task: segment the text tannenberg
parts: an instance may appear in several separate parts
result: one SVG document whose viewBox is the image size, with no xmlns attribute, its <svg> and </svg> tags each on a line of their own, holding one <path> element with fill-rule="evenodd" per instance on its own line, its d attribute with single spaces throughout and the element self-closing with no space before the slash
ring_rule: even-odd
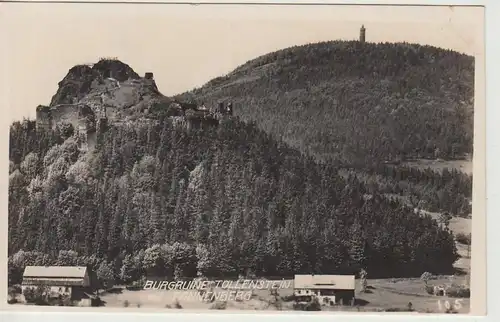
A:
<svg viewBox="0 0 500 322">
<path fill-rule="evenodd" d="M 170 290 L 206 290 L 212 287 L 226 289 L 245 289 L 247 290 L 256 289 L 260 290 L 265 289 L 271 289 L 290 288 L 292 282 L 283 280 L 282 281 L 254 280 L 239 280 L 235 281 L 227 280 L 203 281 L 155 281 L 147 280 L 143 288 L 145 289 Z"/>
<path fill-rule="evenodd" d="M 253 290 L 276 289 L 290 288 L 293 282 L 289 281 L 243 280 L 232 281 L 230 280 L 222 280 L 208 281 L 146 281 L 143 289 L 166 290 L 176 290 L 174 297 L 184 299 L 196 299 L 202 301 L 223 301 L 234 300 L 247 301 L 251 299 L 253 294 Z M 222 288 L 222 291 L 213 291 L 217 288 Z"/>
</svg>

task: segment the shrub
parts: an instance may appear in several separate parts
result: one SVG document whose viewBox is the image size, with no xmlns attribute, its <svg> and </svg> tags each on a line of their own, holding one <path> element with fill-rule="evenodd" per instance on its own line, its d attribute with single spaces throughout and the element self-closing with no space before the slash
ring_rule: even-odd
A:
<svg viewBox="0 0 500 322">
<path fill-rule="evenodd" d="M 21 287 L 17 285 L 13 285 L 13 286 L 8 287 L 8 295 L 12 297 L 14 297 L 18 294 L 21 294 L 22 292 Z"/>
<path fill-rule="evenodd" d="M 458 233 L 456 236 L 456 241 L 461 244 L 468 245 L 472 244 L 471 243 L 471 238 L 470 234 Z"/>
<path fill-rule="evenodd" d="M 18 290 L 14 287 L 12 286 L 8 288 L 8 304 L 12 304 L 17 303 L 17 299 L 16 298 L 17 294 L 21 293 L 22 292 L 17 292 Z"/>
<path fill-rule="evenodd" d="M 123 306 L 125 307 L 129 307 L 130 304 L 128 300 L 126 300 L 123 302 Z"/>
<path fill-rule="evenodd" d="M 23 291 L 23 295 L 27 303 L 31 303 L 34 302 L 34 294 L 35 296 L 34 288 L 28 287 Z"/>
<path fill-rule="evenodd" d="M 434 288 L 432 286 L 428 285 L 426 285 L 425 288 L 426 292 L 431 295 L 435 294 L 434 293 Z"/>
<path fill-rule="evenodd" d="M 60 297 L 58 303 L 59 306 L 74 306 L 73 301 L 72 302 L 70 296 L 62 296 L 64 297 Z"/>
<path fill-rule="evenodd" d="M 227 307 L 227 302 L 215 302 L 210 308 L 210 309 L 219 310 L 225 310 Z"/>
<path fill-rule="evenodd" d="M 321 304 L 316 300 L 314 300 L 309 303 L 306 304 L 306 311 L 321 311 Z"/>
<path fill-rule="evenodd" d="M 174 307 L 174 308 L 178 309 L 182 309 L 182 306 L 177 299 L 176 299 L 173 305 Z"/>
<path fill-rule="evenodd" d="M 466 286 L 462 285 L 452 285 L 451 287 L 446 290 L 446 292 L 449 297 L 456 298 L 470 298 L 470 288 Z"/>
<path fill-rule="evenodd" d="M 295 296 L 293 294 L 291 295 L 282 296 L 281 299 L 285 302 L 290 302 L 295 300 Z"/>
<path fill-rule="evenodd" d="M 268 306 L 273 306 L 278 310 L 282 310 L 282 303 L 280 298 L 276 296 L 268 300 Z"/>
<path fill-rule="evenodd" d="M 33 303 L 36 305 L 48 305 L 48 301 L 47 296 L 45 290 L 45 288 L 41 287 L 37 287 L 35 288 L 28 288 L 24 290 L 23 294 L 27 303 Z"/>
<path fill-rule="evenodd" d="M 311 302 L 307 303 L 294 303 L 293 308 L 295 309 L 293 310 L 306 311 L 321 311 L 321 306 L 317 298 L 314 298 Z"/>
<path fill-rule="evenodd" d="M 385 312 L 409 312 L 409 308 L 407 307 L 405 308 L 389 308 L 385 309 Z"/>
<path fill-rule="evenodd" d="M 93 307 L 97 307 L 102 306 L 106 303 L 98 296 L 95 297 L 95 298 L 91 300 L 91 306 Z"/>
</svg>

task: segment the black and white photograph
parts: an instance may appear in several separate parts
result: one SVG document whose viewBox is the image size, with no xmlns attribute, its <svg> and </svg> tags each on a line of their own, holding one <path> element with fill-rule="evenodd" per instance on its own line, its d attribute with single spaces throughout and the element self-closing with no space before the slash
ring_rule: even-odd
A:
<svg viewBox="0 0 500 322">
<path fill-rule="evenodd" d="M 7 36 L 5 50 L 9 113 L 8 254 L 7 306 L 21 311 L 28 306 L 56 306 L 67 312 L 71 306 L 106 312 L 106 308 L 155 312 L 224 310 L 245 312 L 278 311 L 318 311 L 352 313 L 471 314 L 473 301 L 486 301 L 473 279 L 487 259 L 481 254 L 473 256 L 473 246 L 484 243 L 484 233 L 474 234 L 484 220 L 484 141 L 484 106 L 478 90 L 484 74 L 484 8 L 451 6 L 287 5 L 77 4 L 5 3 L 2 20 L 16 32 Z"/>
</svg>

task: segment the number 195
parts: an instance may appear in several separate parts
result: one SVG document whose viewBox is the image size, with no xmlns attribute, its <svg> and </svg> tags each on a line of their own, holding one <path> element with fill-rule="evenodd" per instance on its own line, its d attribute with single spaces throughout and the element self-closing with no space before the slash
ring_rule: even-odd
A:
<svg viewBox="0 0 500 322">
<path fill-rule="evenodd" d="M 445 301 L 438 300 L 438 306 L 440 311 L 453 309 L 458 310 L 460 310 L 462 307 L 462 299 L 455 299 L 454 303 L 453 304 L 448 300 L 443 300 Z"/>
</svg>

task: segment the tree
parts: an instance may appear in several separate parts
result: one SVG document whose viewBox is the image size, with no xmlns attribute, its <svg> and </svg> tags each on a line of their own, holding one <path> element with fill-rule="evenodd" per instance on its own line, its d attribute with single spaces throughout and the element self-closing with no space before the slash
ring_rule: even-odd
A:
<svg viewBox="0 0 500 322">
<path fill-rule="evenodd" d="M 137 274 L 135 265 L 133 258 L 131 254 L 127 254 L 123 260 L 119 276 L 120 280 L 127 284 L 137 279 Z"/>
<path fill-rule="evenodd" d="M 197 267 L 197 276 L 207 276 L 211 273 L 212 267 L 211 259 L 209 250 L 208 249 L 204 244 L 200 244 L 196 247 Z"/>
<path fill-rule="evenodd" d="M 440 214 L 439 219 L 439 223 L 441 223 L 447 229 L 448 229 L 450 222 L 451 219 L 453 218 L 450 213 L 446 212 Z"/>
<path fill-rule="evenodd" d="M 356 267 L 364 267 L 367 259 L 366 254 L 366 243 L 361 224 L 358 222 L 351 227 L 351 235 L 352 237 L 350 242 L 350 246 L 349 253 L 353 264 L 353 268 Z"/>
<path fill-rule="evenodd" d="M 157 244 L 145 250 L 144 254 L 143 263 L 143 267 L 147 275 L 152 276 L 162 276 L 165 271 L 165 263 L 162 249 L 160 245 Z"/>
<path fill-rule="evenodd" d="M 424 272 L 421 276 L 420 278 L 424 283 L 426 286 L 428 282 L 432 277 L 432 274 L 428 272 Z"/>
<path fill-rule="evenodd" d="M 172 259 L 174 266 L 174 277 L 177 279 L 181 279 L 187 277 L 195 277 L 197 272 L 196 249 L 190 245 L 186 243 L 179 243 L 177 242 L 172 245 Z"/>
<path fill-rule="evenodd" d="M 104 288 L 108 289 L 113 287 L 115 282 L 115 275 L 114 275 L 112 263 L 108 263 L 104 260 L 99 266 L 96 273 L 99 281 L 102 288 Z"/>
<path fill-rule="evenodd" d="M 78 259 L 78 255 L 79 254 L 74 251 L 70 250 L 60 250 L 59 253 L 57 260 L 56 265 L 61 266 L 73 266 L 77 264 Z"/>
<path fill-rule="evenodd" d="M 361 281 L 362 288 L 361 290 L 362 292 L 366 292 L 367 290 L 367 275 L 368 275 L 365 269 L 361 269 L 360 273 L 359 273 Z"/>
<path fill-rule="evenodd" d="M 19 265 L 19 263 L 15 263 L 12 258 L 13 257 L 9 257 L 8 260 L 8 285 L 11 286 L 17 284 L 21 284 L 22 280 L 23 271 Z"/>
</svg>

